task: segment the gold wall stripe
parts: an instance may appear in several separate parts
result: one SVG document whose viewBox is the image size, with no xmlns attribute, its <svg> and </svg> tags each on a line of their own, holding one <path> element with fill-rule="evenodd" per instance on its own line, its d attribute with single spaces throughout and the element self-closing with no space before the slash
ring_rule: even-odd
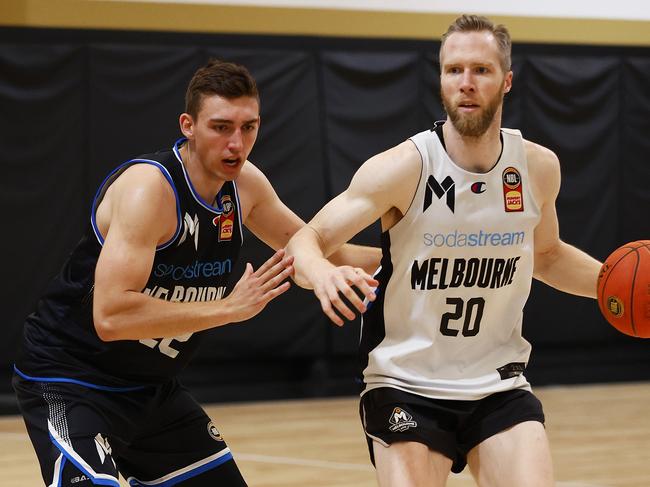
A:
<svg viewBox="0 0 650 487">
<path fill-rule="evenodd" d="M 450 14 L 346 10 L 193 4 L 92 0 L 0 0 L 0 26 L 64 28 L 172 31 L 176 32 L 299 35 L 411 39 L 437 39 L 457 15 Z M 515 42 L 587 44 L 592 45 L 627 45 L 650 46 L 650 21 L 490 16 L 493 20 L 507 25 Z"/>
</svg>

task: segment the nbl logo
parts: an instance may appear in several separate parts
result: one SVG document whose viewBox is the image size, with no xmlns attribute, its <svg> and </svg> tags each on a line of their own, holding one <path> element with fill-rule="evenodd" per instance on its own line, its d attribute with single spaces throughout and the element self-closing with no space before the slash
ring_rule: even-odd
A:
<svg viewBox="0 0 650 487">
<path fill-rule="evenodd" d="M 423 209 L 423 213 L 432 203 L 433 193 L 439 200 L 446 194 L 446 203 L 453 214 L 455 205 L 455 183 L 449 175 L 440 183 L 431 175 L 428 179 L 426 185 Z"/>
</svg>

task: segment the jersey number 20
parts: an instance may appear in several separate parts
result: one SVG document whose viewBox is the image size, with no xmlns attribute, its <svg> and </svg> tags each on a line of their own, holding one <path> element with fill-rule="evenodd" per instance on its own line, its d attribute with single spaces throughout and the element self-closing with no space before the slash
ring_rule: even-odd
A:
<svg viewBox="0 0 650 487">
<path fill-rule="evenodd" d="M 446 336 L 458 336 L 459 330 L 450 326 L 450 322 L 458 320 L 464 316 L 462 331 L 462 335 L 466 337 L 474 336 L 478 334 L 480 329 L 480 324 L 483 314 L 485 300 L 479 297 L 471 298 L 465 303 L 462 298 L 450 298 L 445 299 L 447 304 L 454 306 L 454 311 L 443 313 L 440 325 L 440 332 Z"/>
</svg>

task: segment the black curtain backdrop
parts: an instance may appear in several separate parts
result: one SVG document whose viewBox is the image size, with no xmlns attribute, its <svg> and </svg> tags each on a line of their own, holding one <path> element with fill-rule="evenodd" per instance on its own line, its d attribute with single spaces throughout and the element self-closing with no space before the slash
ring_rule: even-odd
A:
<svg viewBox="0 0 650 487">
<path fill-rule="evenodd" d="M 306 221 L 326 202 L 345 188 L 357 167 L 369 157 L 403 141 L 445 116 L 439 99 L 438 42 L 28 29 L 0 29 L 0 122 L 1 163 L 0 195 L 5 225 L 0 245 L 5 271 L 1 286 L 3 325 L 0 329 L 0 393 L 11 410 L 10 375 L 23 321 L 77 239 L 89 216 L 90 201 L 99 183 L 111 168 L 133 156 L 171 145 L 178 136 L 178 115 L 183 111 L 185 87 L 195 69 L 212 56 L 245 64 L 257 79 L 262 97 L 261 132 L 251 158 L 268 176 L 282 200 Z M 557 204 L 562 238 L 602 260 L 619 245 L 635 239 L 650 239 L 650 93 L 650 48 L 516 45 L 513 54 L 514 86 L 506 98 L 503 126 L 520 128 L 526 138 L 555 150 L 562 163 L 563 183 Z M 337 328 L 327 322 L 311 292 L 293 289 L 248 323 L 214 329 L 196 361 L 183 373 L 183 380 L 205 401 L 261 399 L 354 393 L 359 322 Z M 526 311 L 523 330 L 534 346 L 528 376 L 534 384 L 650 379 L 650 342 L 620 335 L 603 320 L 594 301 L 566 295 L 535 282 Z M 247 260 L 258 266 L 272 251 L 247 232 L 239 273 Z M 379 245 L 379 225 L 374 225 L 353 239 L 358 243 Z"/>
</svg>

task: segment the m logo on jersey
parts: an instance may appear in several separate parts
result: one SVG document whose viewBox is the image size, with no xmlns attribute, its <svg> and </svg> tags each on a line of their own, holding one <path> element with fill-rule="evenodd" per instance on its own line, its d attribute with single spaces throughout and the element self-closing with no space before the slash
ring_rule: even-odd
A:
<svg viewBox="0 0 650 487">
<path fill-rule="evenodd" d="M 116 462 L 111 458 L 112 449 L 107 439 L 98 433 L 94 439 L 95 440 L 95 444 L 100 460 L 103 465 L 107 456 L 112 460 L 114 467 Z"/>
<path fill-rule="evenodd" d="M 389 430 L 393 432 L 402 432 L 412 427 L 417 427 L 417 422 L 413 420 L 412 415 L 406 411 L 399 407 L 395 407 L 392 412 L 389 421 L 391 425 L 389 426 Z"/>
<path fill-rule="evenodd" d="M 434 193 L 439 200 L 446 194 L 446 203 L 453 214 L 455 205 L 455 184 L 452 178 L 448 176 L 440 183 L 431 175 L 428 179 L 426 185 L 423 209 L 423 213 L 431 205 L 433 195 Z"/>
<path fill-rule="evenodd" d="M 181 237 L 177 245 L 180 246 L 187 238 L 189 233 L 189 237 L 194 237 L 194 241 L 195 249 L 198 250 L 199 226 L 199 221 L 196 213 L 193 218 L 187 213 L 185 213 L 183 224 L 183 232 Z"/>
</svg>

